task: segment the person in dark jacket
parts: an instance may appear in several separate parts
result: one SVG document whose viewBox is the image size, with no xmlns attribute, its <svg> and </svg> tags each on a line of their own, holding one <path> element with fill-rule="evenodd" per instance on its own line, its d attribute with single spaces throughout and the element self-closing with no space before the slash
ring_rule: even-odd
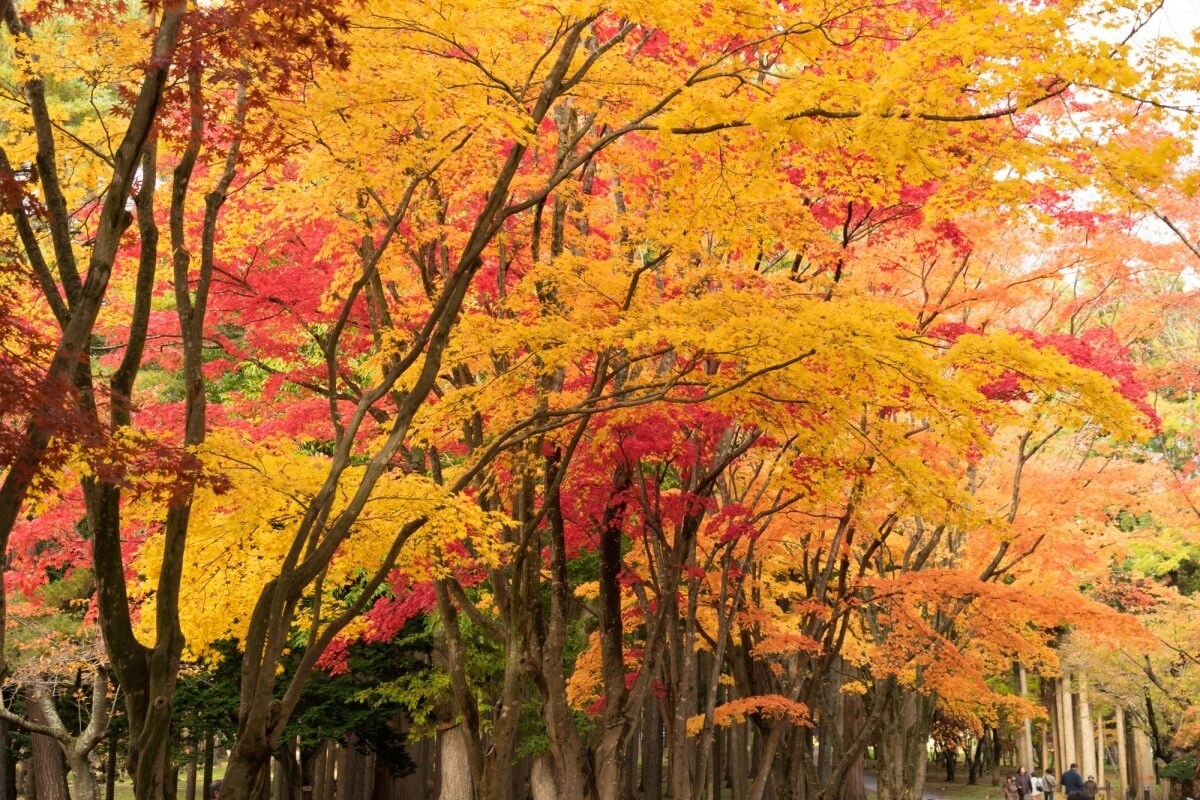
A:
<svg viewBox="0 0 1200 800">
<path fill-rule="evenodd" d="M 1033 791 L 1032 780 L 1030 774 L 1025 766 L 1020 766 L 1015 777 L 1019 798 L 1019 800 L 1025 800 L 1032 795 Z"/>
<path fill-rule="evenodd" d="M 1088 800 L 1094 800 L 1098 789 L 1097 783 L 1093 776 L 1088 776 L 1084 782 L 1083 791 Z"/>
<path fill-rule="evenodd" d="M 1077 764 L 1072 763 L 1067 771 L 1064 772 L 1061 777 L 1061 786 L 1064 793 L 1069 797 L 1073 792 L 1084 792 L 1084 783 L 1082 777 L 1078 771 Z"/>
</svg>

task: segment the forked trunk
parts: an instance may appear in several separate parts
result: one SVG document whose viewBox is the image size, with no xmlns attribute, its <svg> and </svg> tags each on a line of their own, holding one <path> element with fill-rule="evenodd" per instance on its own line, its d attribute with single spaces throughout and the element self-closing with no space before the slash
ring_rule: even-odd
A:
<svg viewBox="0 0 1200 800">
<path fill-rule="evenodd" d="M 222 783 L 221 800 L 267 800 L 270 783 L 271 749 L 265 737 L 243 729 L 230 752 L 228 764 Z"/>
<path fill-rule="evenodd" d="M 878 800 L 919 800 L 925 779 L 927 760 L 927 745 L 931 724 L 934 701 L 932 697 L 901 689 L 894 692 L 884 692 L 878 702 L 885 703 L 880 722 L 878 742 Z"/>
</svg>

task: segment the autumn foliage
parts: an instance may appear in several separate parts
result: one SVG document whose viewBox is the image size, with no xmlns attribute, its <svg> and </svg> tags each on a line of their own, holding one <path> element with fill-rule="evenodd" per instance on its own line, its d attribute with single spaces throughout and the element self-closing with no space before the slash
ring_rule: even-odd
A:
<svg viewBox="0 0 1200 800">
<path fill-rule="evenodd" d="M 1191 406 L 1195 361 L 1191 116 L 1178 97 L 1195 84 L 1191 50 L 1158 40 L 1151 70 L 1139 45 L 1149 9 L 1077 2 L 713 3 L 246 2 L 222 4 L 8 4 L 0 156 L 4 267 L 0 275 L 0 513 L 7 597 L 24 601 L 79 570 L 96 576 L 90 610 L 130 709 L 130 764 L 140 800 L 163 797 L 172 698 L 182 663 L 209 665 L 237 643 L 241 700 L 223 798 L 258 797 L 310 676 L 346 674 L 353 646 L 397 640 L 416 619 L 435 628 L 437 683 L 392 689 L 429 731 L 458 730 L 472 793 L 491 800 L 514 797 L 519 758 L 536 757 L 557 792 L 622 799 L 631 757 L 676 800 L 714 796 L 712 773 L 734 752 L 734 797 L 843 797 L 869 740 L 881 747 L 880 797 L 906 797 L 901 741 L 954 737 L 1030 707 L 995 688 L 1014 663 L 1055 676 L 1064 632 L 1137 653 L 1155 646 L 1111 576 L 1140 555 L 1127 520 L 1155 520 L 1192 548 L 1196 513 Z"/>
</svg>

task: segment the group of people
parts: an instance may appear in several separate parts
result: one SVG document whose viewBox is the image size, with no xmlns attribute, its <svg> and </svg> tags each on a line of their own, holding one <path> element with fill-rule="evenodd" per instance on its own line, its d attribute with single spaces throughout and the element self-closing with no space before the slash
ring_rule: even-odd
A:
<svg viewBox="0 0 1200 800">
<path fill-rule="evenodd" d="M 1025 766 L 1021 766 L 1016 774 L 1008 778 L 1004 787 L 1004 800 L 1026 800 L 1040 794 L 1043 800 L 1054 800 L 1055 789 L 1059 786 L 1052 773 L 1048 771 L 1041 775 L 1030 774 Z M 1068 769 L 1061 774 L 1061 788 L 1065 795 L 1065 800 L 1094 800 L 1098 788 L 1094 777 L 1088 776 L 1085 780 L 1079 772 L 1076 764 L 1072 763 Z"/>
</svg>

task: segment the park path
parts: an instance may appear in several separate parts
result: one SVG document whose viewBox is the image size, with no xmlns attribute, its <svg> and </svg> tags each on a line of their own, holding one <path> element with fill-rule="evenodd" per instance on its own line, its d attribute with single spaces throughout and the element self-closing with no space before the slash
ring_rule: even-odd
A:
<svg viewBox="0 0 1200 800">
<path fill-rule="evenodd" d="M 950 796 L 934 787 L 927 786 L 922 789 L 920 797 L 924 800 L 953 800 Z M 868 791 L 877 793 L 877 773 L 870 770 L 864 770 L 864 788 Z"/>
</svg>

